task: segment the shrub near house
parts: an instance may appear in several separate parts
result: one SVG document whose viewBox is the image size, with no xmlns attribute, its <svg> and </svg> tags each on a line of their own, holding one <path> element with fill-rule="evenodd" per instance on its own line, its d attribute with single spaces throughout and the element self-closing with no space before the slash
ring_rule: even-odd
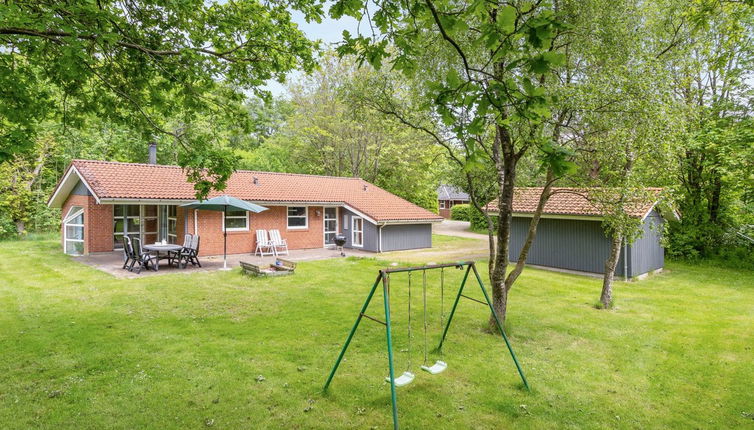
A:
<svg viewBox="0 0 754 430">
<path fill-rule="evenodd" d="M 465 221 L 469 221 L 469 212 L 471 208 L 469 204 L 459 204 L 451 207 L 451 219 L 454 220 Z"/>
</svg>

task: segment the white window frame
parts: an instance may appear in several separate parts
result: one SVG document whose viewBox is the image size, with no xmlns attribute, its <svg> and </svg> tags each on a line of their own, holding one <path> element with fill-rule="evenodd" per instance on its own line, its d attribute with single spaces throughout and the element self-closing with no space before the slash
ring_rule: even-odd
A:
<svg viewBox="0 0 754 430">
<path fill-rule="evenodd" d="M 141 205 L 140 208 L 141 221 L 140 230 L 140 238 L 143 243 L 146 235 L 154 235 L 155 239 L 157 239 L 159 234 L 159 219 L 158 221 L 159 213 L 159 209 L 158 205 Z M 147 221 L 150 221 L 154 219 L 156 231 L 145 231 L 147 223 Z M 155 206 L 155 216 L 146 216 L 146 206 Z"/>
<path fill-rule="evenodd" d="M 352 216 L 351 221 L 352 233 L 351 231 L 352 238 L 351 243 L 352 247 L 356 247 L 361 248 L 364 246 L 364 221 L 362 217 Z M 355 239 L 357 233 L 361 233 L 361 242 L 357 245 Z M 360 221 L 361 227 L 358 231 L 356 228 L 356 221 L 358 220 Z"/>
<path fill-rule="evenodd" d="M 308 206 L 286 206 L 286 224 L 288 230 L 303 230 L 308 229 Z M 289 222 L 290 218 L 303 218 L 299 215 L 291 217 L 288 213 L 289 208 L 297 208 L 302 207 L 305 209 L 303 217 L 306 223 L 302 226 L 290 226 Z"/>
<path fill-rule="evenodd" d="M 225 212 L 223 212 L 222 223 L 222 227 L 223 231 L 231 232 L 240 231 L 249 231 L 250 227 L 249 216 L 249 212 L 244 210 L 244 215 L 240 216 L 225 216 Z M 226 218 L 229 219 L 244 219 L 246 223 L 244 228 L 237 227 L 225 229 L 225 222 Z"/>
<path fill-rule="evenodd" d="M 67 242 L 78 242 L 83 243 L 85 239 L 69 239 L 67 236 L 67 227 L 81 227 L 84 231 L 85 236 L 85 224 L 86 220 L 84 218 L 84 223 L 80 224 L 72 224 L 68 222 L 80 215 L 84 216 L 84 207 L 80 206 L 74 205 L 69 210 L 67 215 L 64 220 L 63 225 L 63 237 L 64 253 L 68 254 L 67 249 Z"/>
<path fill-rule="evenodd" d="M 446 201 L 444 200 L 440 200 L 439 204 L 439 208 L 442 209 L 446 209 Z"/>
</svg>

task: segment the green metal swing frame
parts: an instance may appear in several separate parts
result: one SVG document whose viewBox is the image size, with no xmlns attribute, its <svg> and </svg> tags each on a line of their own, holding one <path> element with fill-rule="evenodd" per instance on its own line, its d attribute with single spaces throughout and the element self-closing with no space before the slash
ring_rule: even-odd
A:
<svg viewBox="0 0 754 430">
<path fill-rule="evenodd" d="M 498 330 L 502 337 L 525 387 L 530 390 L 527 380 L 491 302 L 482 280 L 473 261 L 398 268 L 381 269 L 340 352 L 323 388 L 323 392 L 327 390 L 363 317 L 384 325 L 386 329 L 386 337 L 388 353 L 389 379 L 390 378 L 393 427 L 397 430 L 399 427 L 394 365 L 390 311 L 390 273 L 422 271 L 447 268 L 456 268 L 461 269 L 465 266 L 466 270 L 442 334 L 437 350 L 440 351 L 446 338 L 451 323 L 461 297 L 468 299 L 475 302 L 487 305 L 496 323 Z M 365 313 L 380 283 L 382 283 L 385 318 L 384 322 Z M 485 303 L 463 294 L 469 275 L 472 270 L 485 299 Z"/>
</svg>

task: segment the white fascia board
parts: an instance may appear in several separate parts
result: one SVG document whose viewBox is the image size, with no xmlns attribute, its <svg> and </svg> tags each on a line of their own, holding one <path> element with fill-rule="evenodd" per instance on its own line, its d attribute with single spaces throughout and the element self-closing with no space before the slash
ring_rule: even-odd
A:
<svg viewBox="0 0 754 430">
<path fill-rule="evenodd" d="M 343 202 L 335 202 L 331 201 L 327 202 L 309 201 L 283 200 L 275 201 L 263 200 L 245 199 L 241 200 L 261 205 L 278 206 L 318 206 L 339 207 L 343 206 Z"/>
<path fill-rule="evenodd" d="M 395 220 L 381 221 L 377 224 L 382 225 L 398 225 L 419 224 L 426 224 L 439 223 L 443 221 L 443 219 L 435 219 L 417 220 L 413 219 L 411 220 Z"/>
<path fill-rule="evenodd" d="M 182 204 L 194 202 L 195 200 L 162 199 L 155 199 L 133 198 L 101 198 L 101 204 L 114 204 L 133 205 L 137 204 L 152 205 L 182 205 Z"/>
<path fill-rule="evenodd" d="M 80 180 L 95 199 L 97 203 L 100 203 L 100 199 L 79 171 L 72 165 L 47 203 L 48 207 L 61 208 L 63 204 L 74 188 L 76 183 L 76 179 Z M 71 176 L 75 173 L 75 177 Z"/>
<path fill-rule="evenodd" d="M 343 204 L 343 207 L 358 216 L 369 222 L 374 225 L 378 225 L 378 222 L 362 212 L 346 204 Z"/>
</svg>

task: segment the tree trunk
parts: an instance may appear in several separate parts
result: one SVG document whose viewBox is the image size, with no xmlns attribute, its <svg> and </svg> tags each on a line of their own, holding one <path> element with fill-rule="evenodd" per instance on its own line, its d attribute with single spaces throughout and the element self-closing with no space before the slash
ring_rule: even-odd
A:
<svg viewBox="0 0 754 430">
<path fill-rule="evenodd" d="M 710 198 L 709 203 L 709 218 L 711 223 L 715 224 L 719 224 L 719 216 L 721 193 L 722 183 L 721 178 L 719 174 L 715 174 L 715 176 L 712 182 L 712 189 Z"/>
<path fill-rule="evenodd" d="M 498 198 L 498 218 L 496 252 L 494 258 L 491 281 L 493 307 L 502 325 L 505 321 L 507 309 L 507 289 L 505 285 L 505 279 L 509 263 L 509 246 L 512 220 L 516 167 L 517 160 L 514 145 L 508 130 L 500 126 L 496 126 L 496 134 L 495 139 L 496 143 L 493 147 L 500 186 Z M 494 328 L 496 324 L 494 317 L 490 315 L 489 324 L 490 328 Z"/>
<path fill-rule="evenodd" d="M 605 271 L 603 279 L 603 286 L 600 299 L 604 310 L 610 308 L 612 304 L 612 285 L 614 278 L 615 271 L 619 257 L 623 240 L 621 234 L 614 234 L 612 236 L 610 253 L 605 263 Z"/>
</svg>

